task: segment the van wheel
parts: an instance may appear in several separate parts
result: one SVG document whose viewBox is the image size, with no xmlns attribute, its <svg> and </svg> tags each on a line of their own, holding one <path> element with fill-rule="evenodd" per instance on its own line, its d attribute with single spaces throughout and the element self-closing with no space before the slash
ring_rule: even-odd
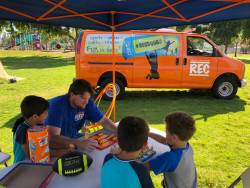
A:
<svg viewBox="0 0 250 188">
<path fill-rule="evenodd" d="M 215 97 L 223 99 L 231 99 L 236 95 L 238 88 L 237 80 L 233 77 L 221 77 L 215 82 L 213 86 L 212 91 Z"/>
<path fill-rule="evenodd" d="M 102 91 L 102 89 L 103 89 L 108 85 L 109 85 L 107 91 L 104 93 L 103 98 L 103 99 L 111 101 L 113 97 L 113 91 L 112 80 L 110 79 L 105 79 L 100 85 L 100 90 L 98 91 Z M 125 90 L 125 88 L 123 82 L 117 79 L 116 80 L 116 99 L 119 99 L 117 100 L 124 98 Z"/>
</svg>

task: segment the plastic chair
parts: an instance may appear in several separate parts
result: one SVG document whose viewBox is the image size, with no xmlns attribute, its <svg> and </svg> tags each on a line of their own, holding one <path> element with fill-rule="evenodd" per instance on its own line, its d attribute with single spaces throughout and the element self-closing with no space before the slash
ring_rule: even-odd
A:
<svg viewBox="0 0 250 188">
<path fill-rule="evenodd" d="M 0 151 L 0 164 L 4 164 L 6 168 L 8 166 L 7 163 L 7 162 L 10 158 L 11 156 L 8 154 L 1 151 L 1 148 Z"/>
<path fill-rule="evenodd" d="M 243 188 L 250 188 L 250 167 L 248 167 L 235 181 L 227 188 L 234 188 L 242 179 Z"/>
</svg>

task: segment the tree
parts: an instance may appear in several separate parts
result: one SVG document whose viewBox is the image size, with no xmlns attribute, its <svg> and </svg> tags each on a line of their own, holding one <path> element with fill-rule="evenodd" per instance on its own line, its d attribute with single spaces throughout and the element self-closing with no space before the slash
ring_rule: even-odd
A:
<svg viewBox="0 0 250 188">
<path fill-rule="evenodd" d="M 250 29 L 249 31 L 250 25 L 250 19 L 246 19 L 248 20 L 243 20 L 242 25 L 242 38 L 244 39 L 248 39 L 249 41 L 250 37 Z"/>
<path fill-rule="evenodd" d="M 187 28 L 191 28 L 191 25 L 183 25 L 179 26 L 176 26 L 176 31 L 181 32 L 182 32 Z"/>
<path fill-rule="evenodd" d="M 223 21 L 225 22 L 212 23 L 209 28 L 211 31 L 211 37 L 213 41 L 220 45 L 225 45 L 225 52 L 227 55 L 227 50 L 229 45 L 232 43 L 234 38 L 237 38 L 241 30 L 241 23 L 243 22 L 237 21 Z"/>
<path fill-rule="evenodd" d="M 249 45 L 250 41 L 250 29 L 249 31 L 250 25 L 250 20 L 248 19 L 246 20 L 228 21 L 213 23 L 204 24 L 200 24 L 192 26 L 191 25 L 179 26 L 178 25 L 176 29 L 179 31 L 182 31 L 188 28 L 196 27 L 194 28 L 196 28 L 194 32 L 207 35 L 210 38 L 214 41 L 219 45 L 225 45 L 225 53 L 227 53 L 228 46 L 233 43 L 235 43 L 235 56 L 237 56 L 237 51 L 239 43 L 246 45 Z"/>
<path fill-rule="evenodd" d="M 250 45 L 250 29 L 249 31 L 250 25 L 250 19 L 246 19 L 248 20 L 244 20 L 242 24 L 242 47 L 243 53 L 247 53 L 248 50 Z"/>
</svg>

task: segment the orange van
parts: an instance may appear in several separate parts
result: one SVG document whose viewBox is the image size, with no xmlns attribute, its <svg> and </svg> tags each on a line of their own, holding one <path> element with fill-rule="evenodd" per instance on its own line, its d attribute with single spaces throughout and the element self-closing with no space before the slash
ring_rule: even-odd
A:
<svg viewBox="0 0 250 188">
<path fill-rule="evenodd" d="M 246 85 L 244 78 L 245 67 L 244 62 L 225 56 L 210 39 L 203 35 L 191 33 L 184 33 L 160 29 L 156 31 L 128 31 L 115 33 L 115 49 L 116 79 L 117 99 L 123 98 L 125 91 L 125 87 L 132 88 L 170 88 L 211 89 L 214 95 L 219 98 L 230 99 L 236 95 L 238 88 Z M 76 48 L 76 77 L 86 79 L 96 88 L 100 90 L 112 82 L 112 36 L 111 32 L 97 31 L 89 31 L 81 32 L 77 41 Z M 103 97 L 106 99 L 112 99 L 113 90 L 107 90 Z"/>
</svg>

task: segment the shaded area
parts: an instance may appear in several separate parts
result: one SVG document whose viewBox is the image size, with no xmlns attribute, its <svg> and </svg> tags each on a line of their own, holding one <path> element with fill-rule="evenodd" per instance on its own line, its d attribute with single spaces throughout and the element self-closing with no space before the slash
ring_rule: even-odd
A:
<svg viewBox="0 0 250 188">
<path fill-rule="evenodd" d="M 137 115 L 141 115 L 145 118 L 151 123 L 155 124 L 162 123 L 164 118 L 167 113 L 175 111 L 184 111 L 189 113 L 193 115 L 198 115 L 197 119 L 204 119 L 205 121 L 210 117 L 220 114 L 226 114 L 230 112 L 235 112 L 244 111 L 245 109 L 246 102 L 237 97 L 232 100 L 222 100 L 216 99 L 211 96 L 209 92 L 200 92 L 178 91 L 145 91 L 143 92 L 129 92 L 127 97 L 123 105 L 126 106 L 134 106 L 133 110 Z"/>
<path fill-rule="evenodd" d="M 168 91 L 159 91 L 154 90 L 150 91 L 126 91 L 126 96 L 124 100 L 117 101 L 117 120 L 119 120 L 123 117 L 130 115 L 134 115 L 139 116 L 147 120 L 151 124 L 159 124 L 163 123 L 163 119 L 167 113 L 175 111 L 184 111 L 194 116 L 195 119 L 202 119 L 206 122 L 208 118 L 221 114 L 234 113 L 242 111 L 246 111 L 245 110 L 246 101 L 242 100 L 237 96 L 231 100 L 223 100 L 214 98 L 209 91 L 190 91 L 186 90 Z M 16 119 L 20 117 L 20 114 L 14 117 L 13 117 L 1 127 L 5 127 L 12 128 Z M 111 102 L 106 101 L 102 101 L 100 108 L 104 113 L 106 111 L 110 103 Z"/>
<path fill-rule="evenodd" d="M 208 118 L 221 114 L 236 113 L 236 112 L 245 111 L 246 101 L 242 100 L 237 96 L 231 100 L 223 100 L 214 98 L 209 91 L 190 91 L 186 90 L 170 91 L 159 91 L 153 90 L 151 91 L 126 91 L 125 100 L 117 101 L 117 120 L 118 120 L 125 116 L 130 115 L 134 115 L 139 116 L 146 119 L 150 124 L 159 124 L 163 123 L 163 119 L 167 113 L 175 111 L 184 111 L 189 113 L 194 116 L 195 119 L 202 119 L 206 122 Z M 101 109 L 105 111 L 110 103 L 104 100 L 101 105 Z"/>
<path fill-rule="evenodd" d="M 40 68 L 38 69 L 49 68 L 60 67 L 74 64 L 74 58 L 70 57 L 70 58 L 57 57 L 45 56 L 30 56 L 28 57 L 7 57 L 1 58 L 1 60 L 4 66 L 8 69 L 19 69 Z"/>
<path fill-rule="evenodd" d="M 167 90 L 165 91 L 149 90 L 147 91 L 126 91 L 125 99 L 117 101 L 117 120 L 119 120 L 123 117 L 130 115 L 134 115 L 139 116 L 146 119 L 150 124 L 163 124 L 163 120 L 166 114 L 170 112 L 177 111 L 184 111 L 193 115 L 195 119 L 207 121 L 210 118 L 219 115 L 225 115 L 225 114 L 229 116 L 233 113 L 244 112 L 247 104 L 246 100 L 243 100 L 237 96 L 231 100 L 225 100 L 217 99 L 212 96 L 210 92 L 206 91 L 199 91 L 191 92 L 187 90 Z M 15 122 L 20 116 L 20 114 L 17 114 L 4 123 L 2 127 L 12 128 Z M 100 108 L 105 112 L 110 104 L 110 101 L 101 101 L 101 105 Z"/>
</svg>

